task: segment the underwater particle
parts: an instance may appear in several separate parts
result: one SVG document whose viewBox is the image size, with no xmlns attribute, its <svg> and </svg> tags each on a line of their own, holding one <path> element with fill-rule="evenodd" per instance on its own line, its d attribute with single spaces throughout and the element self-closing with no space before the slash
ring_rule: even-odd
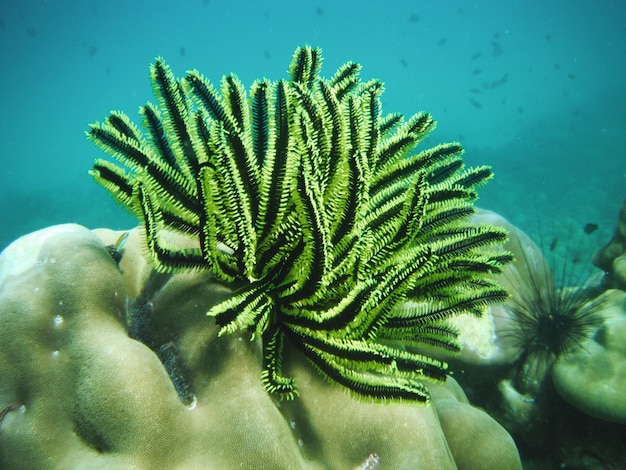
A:
<svg viewBox="0 0 626 470">
<path fill-rule="evenodd" d="M 182 57 L 186 57 L 186 52 L 185 47 L 180 47 L 179 52 L 180 56 Z"/>
<path fill-rule="evenodd" d="M 197 398 L 195 394 L 192 394 L 190 398 L 191 401 L 186 405 L 186 408 L 191 411 L 195 409 L 197 405 Z"/>
<path fill-rule="evenodd" d="M 420 18 L 420 17 L 418 14 L 414 13 L 409 16 L 409 22 L 414 23 L 415 23 L 419 22 Z"/>
<path fill-rule="evenodd" d="M 599 227 L 599 225 L 594 223 L 588 223 L 584 226 L 583 230 L 585 234 L 590 235 L 596 231 Z"/>
<path fill-rule="evenodd" d="M 372 453 L 370 454 L 369 454 L 365 461 L 356 468 L 359 470 L 372 470 L 377 469 L 380 463 L 380 458 L 378 454 L 376 453 Z"/>
<path fill-rule="evenodd" d="M 89 58 L 93 58 L 97 53 L 97 47 L 90 45 L 87 51 L 88 55 Z"/>
<path fill-rule="evenodd" d="M 63 317 L 60 315 L 55 315 L 54 320 L 54 325 L 56 326 L 60 326 L 63 322 Z M 61 305 L 62 305 L 62 302 L 58 303 Z"/>
</svg>

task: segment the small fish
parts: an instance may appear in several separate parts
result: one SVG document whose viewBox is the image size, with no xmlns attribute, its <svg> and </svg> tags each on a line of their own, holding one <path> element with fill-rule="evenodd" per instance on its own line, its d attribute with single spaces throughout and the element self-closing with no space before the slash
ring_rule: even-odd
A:
<svg viewBox="0 0 626 470">
<path fill-rule="evenodd" d="M 595 232 L 599 227 L 599 225 L 594 223 L 587 223 L 584 227 L 583 229 L 585 234 L 589 235 Z"/>
<path fill-rule="evenodd" d="M 376 469 L 379 465 L 380 463 L 380 459 L 379 455 L 375 453 L 371 453 L 362 464 L 357 467 L 358 470 L 372 470 Z"/>
<path fill-rule="evenodd" d="M 491 82 L 490 87 L 491 88 L 493 89 L 498 87 L 506 83 L 507 83 L 509 76 L 508 78 L 508 73 L 505 73 L 503 76 Z"/>
<path fill-rule="evenodd" d="M 499 57 L 503 55 L 503 49 L 501 45 L 497 42 L 493 41 L 491 44 L 492 46 L 492 56 L 495 57 Z"/>
<path fill-rule="evenodd" d="M 554 237 L 550 244 L 549 249 L 550 252 L 553 252 L 556 248 L 558 244 L 558 237 Z"/>
<path fill-rule="evenodd" d="M 481 103 L 476 100 L 472 98 L 469 99 L 471 100 L 469 100 L 473 107 L 478 108 L 476 109 L 481 109 L 482 107 Z"/>
<path fill-rule="evenodd" d="M 105 246 L 109 254 L 113 259 L 118 266 L 122 258 L 122 253 L 121 251 L 125 244 L 130 234 L 129 232 L 123 232 L 118 238 L 115 243 L 116 244 Z"/>
</svg>

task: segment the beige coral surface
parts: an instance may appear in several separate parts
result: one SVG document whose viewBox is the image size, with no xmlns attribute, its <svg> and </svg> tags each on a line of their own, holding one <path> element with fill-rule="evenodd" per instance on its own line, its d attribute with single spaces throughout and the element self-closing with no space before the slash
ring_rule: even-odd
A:
<svg viewBox="0 0 626 470">
<path fill-rule="evenodd" d="M 0 468 L 48 469 L 261 468 L 281 469 L 418 468 L 521 468 L 517 450 L 509 434 L 485 413 L 471 406 L 459 386 L 452 380 L 441 386 L 429 386 L 434 400 L 429 407 L 407 404 L 376 404 L 360 402 L 327 382 L 297 355 L 290 355 L 286 367 L 298 382 L 301 396 L 291 402 L 277 402 L 264 390 L 261 380 L 262 361 L 260 345 L 242 333 L 219 338 L 214 320 L 205 315 L 210 306 L 230 293 L 226 287 L 213 283 L 207 272 L 171 276 L 153 272 L 143 257 L 139 229 L 132 230 L 119 267 L 105 247 L 114 244 L 121 233 L 108 230 L 90 231 L 78 225 L 60 225 L 36 232 L 14 242 L 0 257 L 0 409 L 5 411 L 0 421 Z M 152 346 L 172 344 L 180 365 L 179 374 L 194 397 L 190 404 L 181 400 L 164 365 L 152 349 L 129 336 L 129 326 L 141 330 L 137 318 L 149 319 L 148 329 Z"/>
<path fill-rule="evenodd" d="M 626 337 L 626 293 L 619 290 L 608 290 L 602 297 L 603 306 L 602 311 L 603 323 L 593 336 L 585 340 L 576 350 L 565 356 L 555 364 L 552 373 L 553 382 L 560 395 L 580 410 L 593 417 L 626 425 Z"/>
</svg>

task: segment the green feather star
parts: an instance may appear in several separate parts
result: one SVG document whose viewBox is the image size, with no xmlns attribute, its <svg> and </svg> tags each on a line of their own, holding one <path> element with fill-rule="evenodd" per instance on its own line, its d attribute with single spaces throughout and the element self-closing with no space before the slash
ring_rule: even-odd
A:
<svg viewBox="0 0 626 470">
<path fill-rule="evenodd" d="M 289 399 L 299 394 L 293 379 L 282 371 L 283 347 L 288 341 L 307 357 L 321 373 L 359 396 L 377 400 L 430 400 L 422 380 L 441 382 L 447 377 L 447 364 L 419 352 L 432 347 L 458 353 L 457 333 L 445 318 L 464 312 L 480 314 L 486 305 L 504 301 L 507 293 L 490 279 L 511 257 L 497 247 L 507 239 L 504 229 L 469 223 L 477 188 L 493 176 L 489 167 L 465 169 L 459 143 L 446 144 L 416 153 L 413 148 L 436 126 L 430 115 L 421 113 L 406 120 L 399 114 L 382 115 L 380 96 L 384 86 L 378 81 L 361 82 L 358 63 L 345 63 L 330 80 L 319 77 L 322 60 L 320 49 L 305 47 L 296 50 L 289 70 L 290 80 L 256 80 L 248 93 L 234 74 L 223 77 L 219 90 L 195 70 L 178 80 L 160 57 L 151 67 L 151 82 L 158 102 L 141 107 L 144 134 L 122 113 L 114 112 L 102 123 L 92 124 L 87 137 L 117 161 L 96 160 L 92 174 L 118 201 L 132 210 L 144 225 L 149 252 L 156 270 L 170 272 L 206 270 L 233 287 L 233 295 L 209 310 L 224 334 L 244 329 L 262 339 L 264 359 L 262 380 L 267 391 Z M 197 242 L 195 248 L 181 250 L 165 243 L 164 232 L 181 233 Z"/>
</svg>

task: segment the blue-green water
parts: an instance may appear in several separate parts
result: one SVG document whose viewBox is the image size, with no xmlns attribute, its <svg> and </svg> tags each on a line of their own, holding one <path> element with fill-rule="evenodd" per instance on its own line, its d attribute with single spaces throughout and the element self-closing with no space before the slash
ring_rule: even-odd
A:
<svg viewBox="0 0 626 470">
<path fill-rule="evenodd" d="M 22 234 L 54 223 L 77 222 L 92 227 L 126 228 L 135 222 L 87 174 L 93 160 L 103 154 L 83 137 L 88 123 L 103 119 L 112 109 L 123 110 L 138 122 L 137 107 L 152 99 L 147 68 L 157 55 L 165 57 L 178 76 L 195 67 L 216 83 L 224 73 L 236 72 L 247 86 L 257 77 L 283 78 L 295 47 L 304 43 L 323 47 L 325 59 L 323 74 L 329 76 L 348 59 L 362 63 L 364 79 L 377 77 L 386 83 L 382 111 L 409 114 L 426 109 L 439 121 L 439 127 L 426 144 L 454 140 L 464 143 L 468 164 L 491 164 L 497 176 L 481 193 L 480 206 L 497 211 L 536 236 L 537 219 L 560 237 L 565 226 L 583 227 L 589 221 L 601 226 L 595 235 L 601 243 L 610 238 L 621 202 L 626 195 L 626 4 L 622 0 L 479 1 L 318 1 L 312 2 L 205 0 L 181 1 L 5 1 L 0 5 L 0 219 L 0 248 Z"/>
</svg>

